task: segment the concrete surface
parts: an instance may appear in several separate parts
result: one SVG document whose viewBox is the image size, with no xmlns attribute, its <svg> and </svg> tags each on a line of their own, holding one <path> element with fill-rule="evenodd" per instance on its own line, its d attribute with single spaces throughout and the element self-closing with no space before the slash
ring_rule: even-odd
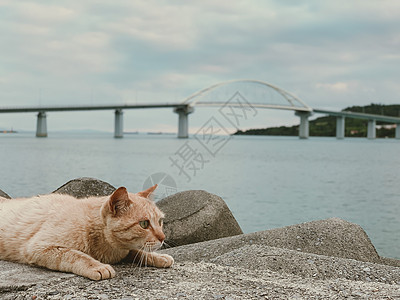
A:
<svg viewBox="0 0 400 300">
<path fill-rule="evenodd" d="M 110 280 L 95 282 L 75 275 L 49 271 L 32 267 L 0 261 L 0 299 L 189 299 L 400 299 L 400 268 L 395 266 L 311 253 L 269 246 L 265 244 L 268 231 L 230 237 L 162 250 L 175 257 L 176 263 L 171 269 L 138 268 L 133 265 L 116 265 L 117 277 Z M 319 235 L 319 231 L 324 232 L 333 224 L 344 222 L 337 218 L 285 227 L 282 231 L 290 231 L 300 227 L 306 236 Z M 364 247 L 354 245 L 360 252 Z M 309 235 L 306 228 L 313 228 Z M 345 244 L 339 243 L 339 248 Z M 367 257 L 364 253 L 360 257 Z"/>
<path fill-rule="evenodd" d="M 165 242 L 172 247 L 231 236 L 238 235 L 243 233 L 238 223 L 223 199 L 216 195 L 200 190 L 191 190 L 178 193 L 170 196 L 156 203 L 157 205 L 166 215 L 164 222 L 164 232 L 167 238 Z"/>
<path fill-rule="evenodd" d="M 318 279 L 263 269 L 255 270 L 247 268 L 225 266 L 215 263 L 197 262 L 178 262 L 172 269 L 136 268 L 129 265 L 121 265 L 116 267 L 119 276 L 111 280 L 96 282 L 79 277 L 73 277 L 68 279 L 50 278 L 23 291 L 17 291 L 0 294 L 1 299 L 126 299 L 258 299 L 400 299 L 399 284 L 384 283 L 366 279 L 365 271 L 352 270 L 352 266 L 347 268 L 362 280 L 351 280 L 343 278 L 325 279 Z M 344 265 L 349 261 L 340 259 Z M 364 269 L 375 267 L 367 265 Z"/>
<path fill-rule="evenodd" d="M 2 294 L 12 291 L 24 290 L 30 287 L 50 280 L 55 281 L 74 277 L 76 275 L 65 273 L 52 271 L 45 269 L 40 268 L 32 267 L 28 265 L 16 263 L 5 261 L 0 261 L 0 299 L 2 299 Z"/>
</svg>

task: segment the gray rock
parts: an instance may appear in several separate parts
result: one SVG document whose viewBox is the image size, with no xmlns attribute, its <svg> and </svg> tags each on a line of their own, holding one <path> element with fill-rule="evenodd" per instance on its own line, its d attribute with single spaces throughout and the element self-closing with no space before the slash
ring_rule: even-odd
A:
<svg viewBox="0 0 400 300">
<path fill-rule="evenodd" d="M 213 243 L 202 243 L 195 245 L 189 245 L 181 247 L 173 255 L 179 259 L 194 261 L 210 260 L 227 252 L 244 246 L 250 244 L 264 245 L 323 255 L 328 256 L 346 258 L 375 263 L 380 263 L 382 262 L 372 243 L 363 229 L 358 225 L 336 218 L 332 218 L 326 220 L 316 221 L 248 234 L 235 236 L 217 240 Z"/>
<path fill-rule="evenodd" d="M 11 197 L 6 193 L 0 189 L 0 197 L 7 198 L 7 199 L 11 199 Z"/>
<path fill-rule="evenodd" d="M 93 298 L 116 299 L 174 299 L 178 298 L 195 299 L 346 299 L 350 298 L 365 299 L 400 299 L 400 268 L 396 267 L 344 258 L 332 257 L 267 246 L 268 236 L 267 231 L 252 234 L 236 236 L 162 250 L 175 257 L 176 264 L 169 269 L 139 268 L 129 264 L 114 265 L 117 274 L 115 278 L 98 282 L 74 275 L 0 261 L 0 299 L 31 299 L 35 296 L 39 299 L 89 299 Z M 307 228 L 316 233 L 320 232 L 318 227 L 322 227 L 321 232 L 336 224 L 343 224 L 334 233 L 335 237 L 341 228 L 352 227 L 353 223 L 346 227 L 344 221 L 336 219 L 331 219 L 281 228 L 281 233 L 296 230 L 296 234 L 301 231 L 296 226 L 304 228 L 303 237 L 314 237 L 314 233 L 307 233 Z M 285 233 L 279 242 L 292 247 L 304 247 L 308 244 L 312 245 L 314 240 L 300 245 L 283 240 L 285 236 L 290 238 L 291 234 Z M 336 240 L 327 237 L 325 241 Z M 346 229 L 345 236 L 350 230 Z"/>
<path fill-rule="evenodd" d="M 242 230 L 223 199 L 213 194 L 199 190 L 192 190 L 178 193 L 163 199 L 157 203 L 158 207 L 167 215 L 164 222 L 164 231 L 167 238 L 166 243 L 170 246 L 176 246 L 194 243 L 242 234 Z"/>
<path fill-rule="evenodd" d="M 73 196 L 77 198 L 84 198 L 92 196 L 107 196 L 111 194 L 115 191 L 115 187 L 106 182 L 97 179 L 85 177 L 73 179 L 57 189 L 52 193 L 67 194 Z"/>
</svg>

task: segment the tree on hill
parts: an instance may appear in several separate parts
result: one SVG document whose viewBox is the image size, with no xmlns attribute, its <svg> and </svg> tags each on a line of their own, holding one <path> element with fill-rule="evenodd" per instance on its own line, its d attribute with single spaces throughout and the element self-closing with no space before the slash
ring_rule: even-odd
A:
<svg viewBox="0 0 400 300">
<path fill-rule="evenodd" d="M 323 136 L 332 137 L 336 136 L 336 117 L 332 116 L 323 116 L 310 121 L 309 126 L 309 132 L 310 136 Z M 397 117 L 400 117 L 400 105 L 385 105 L 372 103 L 371 105 L 365 106 L 354 106 L 343 109 L 342 111 L 347 111 L 364 113 Z M 292 126 L 285 126 L 256 129 L 251 129 L 244 131 L 238 130 L 234 135 L 262 135 L 285 136 L 297 136 L 299 132 L 299 125 Z M 346 118 L 345 123 L 345 136 L 350 137 L 367 137 L 367 127 L 368 121 L 362 119 Z M 383 126 L 381 127 L 378 126 L 376 133 L 376 137 L 395 137 L 395 127 L 387 128 Z M 388 125 L 387 123 L 381 122 L 377 122 L 377 125 Z"/>
</svg>

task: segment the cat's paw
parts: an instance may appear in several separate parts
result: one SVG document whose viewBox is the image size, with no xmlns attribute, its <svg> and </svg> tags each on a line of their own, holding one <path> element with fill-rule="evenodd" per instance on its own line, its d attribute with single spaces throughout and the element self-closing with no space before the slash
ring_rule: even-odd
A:
<svg viewBox="0 0 400 300">
<path fill-rule="evenodd" d="M 161 268 L 166 268 L 170 267 L 174 264 L 174 260 L 173 257 L 167 254 L 157 254 L 157 259 L 155 260 L 156 264 L 155 266 Z"/>
<path fill-rule="evenodd" d="M 99 265 L 89 269 L 87 271 L 86 277 L 90 278 L 90 279 L 98 281 L 98 280 L 109 279 L 115 277 L 116 272 L 115 271 L 112 266 L 111 266 L 107 264 L 99 264 Z"/>
</svg>

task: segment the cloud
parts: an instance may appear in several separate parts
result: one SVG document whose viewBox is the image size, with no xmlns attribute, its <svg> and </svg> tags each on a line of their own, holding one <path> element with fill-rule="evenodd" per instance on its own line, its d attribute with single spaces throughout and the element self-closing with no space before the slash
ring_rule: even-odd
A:
<svg viewBox="0 0 400 300">
<path fill-rule="evenodd" d="M 400 35 L 400 2 L 364 0 L 327 2 L 314 0 L 306 1 L 243 1 L 211 1 L 191 2 L 178 0 L 168 2 L 155 0 L 143 1 L 105 1 L 85 2 L 73 0 L 47 1 L 12 1 L 0 0 L 0 44 L 0 105 L 34 105 L 40 102 L 44 104 L 101 103 L 135 101 L 172 102 L 181 100 L 195 92 L 218 82 L 241 78 L 257 79 L 269 82 L 295 94 L 311 106 L 337 106 L 338 110 L 349 104 L 365 105 L 378 98 L 384 103 L 400 103 L 398 90 Z"/>
<path fill-rule="evenodd" d="M 196 28 L 190 18 L 192 14 L 190 7 L 184 5 L 180 7 L 166 3 L 162 9 L 154 9 L 158 6 L 152 1 L 145 2 L 134 2 L 127 8 L 130 13 L 120 18 L 111 20 L 103 24 L 103 28 L 117 35 L 123 35 L 127 38 L 140 42 L 144 42 L 149 46 L 156 47 L 159 52 L 181 49 L 190 49 L 197 40 Z"/>
<path fill-rule="evenodd" d="M 49 24 L 55 24 L 62 23 L 71 19 L 77 16 L 76 11 L 67 7 L 54 4 L 48 5 L 35 3 L 35 2 L 18 1 L 15 5 L 15 10 L 14 10 L 16 18 L 25 22 L 30 22 L 48 25 Z"/>
<path fill-rule="evenodd" d="M 349 84 L 344 82 L 337 82 L 335 83 L 317 83 L 316 86 L 317 89 L 323 89 L 328 91 L 339 92 L 345 92 L 349 90 Z"/>
</svg>

